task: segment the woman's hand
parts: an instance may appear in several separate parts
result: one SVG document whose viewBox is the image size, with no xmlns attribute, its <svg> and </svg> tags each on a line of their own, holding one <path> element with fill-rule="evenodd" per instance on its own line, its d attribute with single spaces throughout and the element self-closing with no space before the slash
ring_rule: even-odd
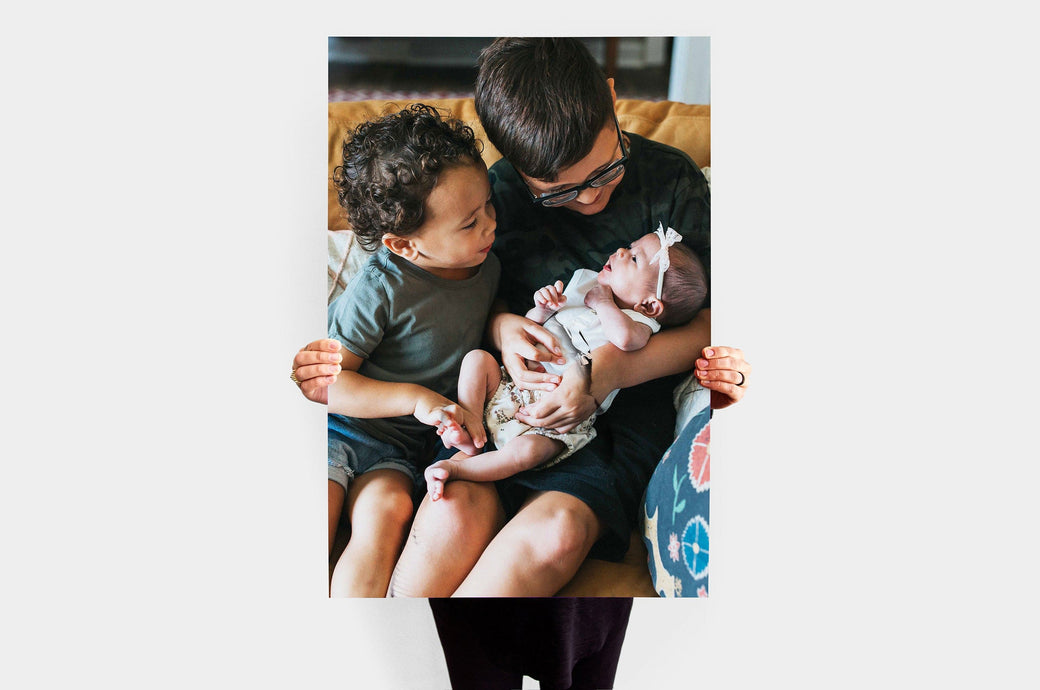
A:
<svg viewBox="0 0 1040 690">
<path fill-rule="evenodd" d="M 342 355 L 339 351 L 341 347 L 340 342 L 334 339 L 324 339 L 310 342 L 296 354 L 293 361 L 292 372 L 302 393 L 310 400 L 328 405 L 328 386 L 335 382 L 341 369 Z"/>
<path fill-rule="evenodd" d="M 557 340 L 547 329 L 522 316 L 504 313 L 494 316 L 495 344 L 499 347 L 503 365 L 517 386 L 523 389 L 553 391 L 560 381 L 560 377 L 546 372 L 537 362 L 554 360 L 562 365 L 565 361 Z M 526 360 L 530 360 L 535 363 L 529 367 Z"/>
<path fill-rule="evenodd" d="M 702 353 L 703 357 L 696 360 L 694 373 L 699 383 L 710 391 L 712 409 L 722 409 L 740 401 L 743 397 L 748 385 L 748 377 L 751 371 L 751 366 L 744 358 L 743 353 L 740 349 L 722 346 L 710 346 L 703 349 Z"/>
<path fill-rule="evenodd" d="M 561 433 L 567 433 L 594 413 L 599 405 L 591 395 L 587 370 L 578 365 L 567 367 L 562 383 L 551 392 L 543 394 L 537 402 L 517 411 L 516 419 L 530 426 L 548 428 Z"/>
</svg>

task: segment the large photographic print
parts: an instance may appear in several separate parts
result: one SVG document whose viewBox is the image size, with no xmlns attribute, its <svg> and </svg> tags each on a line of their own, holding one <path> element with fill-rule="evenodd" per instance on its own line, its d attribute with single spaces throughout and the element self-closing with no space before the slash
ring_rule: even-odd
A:
<svg viewBox="0 0 1040 690">
<path fill-rule="evenodd" d="M 328 280 L 329 338 L 338 341 L 342 370 L 329 390 L 329 572 L 332 597 L 703 597 L 708 595 L 710 397 L 745 381 L 729 348 L 710 348 L 710 99 L 708 39 L 687 37 L 546 39 L 329 38 Z"/>
</svg>

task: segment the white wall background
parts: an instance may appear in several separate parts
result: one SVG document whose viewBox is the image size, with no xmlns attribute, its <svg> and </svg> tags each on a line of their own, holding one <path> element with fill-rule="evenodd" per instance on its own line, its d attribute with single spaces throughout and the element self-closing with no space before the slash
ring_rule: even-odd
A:
<svg viewBox="0 0 1040 690">
<path fill-rule="evenodd" d="M 668 95 L 669 100 L 693 104 L 710 104 L 711 67 L 710 56 L 710 37 L 675 37 L 673 41 L 671 70 Z"/>
<path fill-rule="evenodd" d="M 533 1 L 509 18 L 513 34 L 574 33 L 598 21 L 596 33 L 713 36 L 713 143 L 713 331 L 717 342 L 742 346 L 754 366 L 748 398 L 713 421 L 712 596 L 707 602 L 641 602 L 634 613 L 618 688 L 1037 687 L 1034 623 L 1040 617 L 1033 552 L 1037 514 L 1035 445 L 1036 332 L 1021 299 L 1038 293 L 1029 242 L 1036 228 L 1040 111 L 1030 84 L 1040 55 L 1019 4 L 997 1 L 980 8 L 909 3 L 860 9 L 804 2 L 742 4 L 612 16 Z M 289 12 L 187 1 L 172 11 L 104 0 L 17 8 L 1 50 L 8 107 L 2 138 L 0 292 L 4 297 L 4 420 L 0 523 L 5 550 L 2 686 L 22 688 L 354 688 L 400 690 L 394 674 L 439 674 L 423 602 L 331 602 L 325 597 L 323 411 L 301 400 L 287 377 L 292 353 L 325 329 L 326 37 L 386 27 L 385 7 L 301 2 Z M 394 23 L 404 33 L 447 33 L 429 17 L 402 13 Z M 395 623 L 412 644 L 407 671 L 385 638 Z M 453 6 L 452 27 L 486 16 L 487 5 Z M 966 98 L 965 84 L 985 84 L 983 100 Z M 498 33 L 486 22 L 466 34 Z"/>
</svg>

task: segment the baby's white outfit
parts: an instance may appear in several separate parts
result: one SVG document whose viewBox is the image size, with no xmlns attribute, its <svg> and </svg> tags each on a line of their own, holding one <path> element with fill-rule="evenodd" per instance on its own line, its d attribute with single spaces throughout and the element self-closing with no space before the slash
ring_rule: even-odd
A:
<svg viewBox="0 0 1040 690">
<path fill-rule="evenodd" d="M 566 434 L 561 434 L 549 429 L 528 426 L 515 418 L 516 411 L 521 407 L 532 404 L 540 398 L 542 391 L 523 390 L 517 387 L 502 366 L 502 378 L 497 390 L 485 405 L 485 421 L 496 447 L 501 448 L 514 438 L 526 433 L 535 433 L 563 442 L 566 447 L 560 454 L 542 465 L 539 469 L 555 465 L 591 441 L 596 435 L 593 425 L 597 415 L 605 413 L 618 392 L 614 390 L 605 399 L 594 414 Z M 588 363 L 592 351 L 609 342 L 596 312 L 584 304 L 585 295 L 596 285 L 597 272 L 587 269 L 578 269 L 573 275 L 564 291 L 565 305 L 542 325 L 558 339 L 567 361 L 562 366 L 549 361 L 541 363 L 548 372 L 560 375 L 576 360 Z M 622 309 L 624 313 L 635 321 L 647 324 L 654 334 L 660 330 L 660 324 L 654 319 L 629 309 Z"/>
</svg>

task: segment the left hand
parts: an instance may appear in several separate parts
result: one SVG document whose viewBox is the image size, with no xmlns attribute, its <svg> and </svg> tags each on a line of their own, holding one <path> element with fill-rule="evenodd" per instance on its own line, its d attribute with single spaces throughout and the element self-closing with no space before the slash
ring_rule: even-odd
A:
<svg viewBox="0 0 1040 690">
<path fill-rule="evenodd" d="M 588 291 L 584 299 L 585 306 L 595 310 L 601 304 L 608 301 L 613 304 L 614 300 L 612 291 L 610 287 L 597 284 Z"/>
<path fill-rule="evenodd" d="M 542 394 L 539 401 L 516 412 L 516 419 L 532 427 L 540 427 L 552 429 L 560 433 L 567 433 L 594 413 L 598 406 L 595 400 L 589 391 L 589 379 L 574 368 L 568 367 L 558 387 L 553 391 Z"/>
<path fill-rule="evenodd" d="M 752 367 L 744 358 L 743 352 L 737 348 L 722 346 L 708 346 L 702 352 L 702 357 L 696 360 L 694 373 L 699 383 L 710 392 L 712 409 L 722 409 L 738 402 L 743 398 L 749 383 L 748 379 Z"/>
</svg>

